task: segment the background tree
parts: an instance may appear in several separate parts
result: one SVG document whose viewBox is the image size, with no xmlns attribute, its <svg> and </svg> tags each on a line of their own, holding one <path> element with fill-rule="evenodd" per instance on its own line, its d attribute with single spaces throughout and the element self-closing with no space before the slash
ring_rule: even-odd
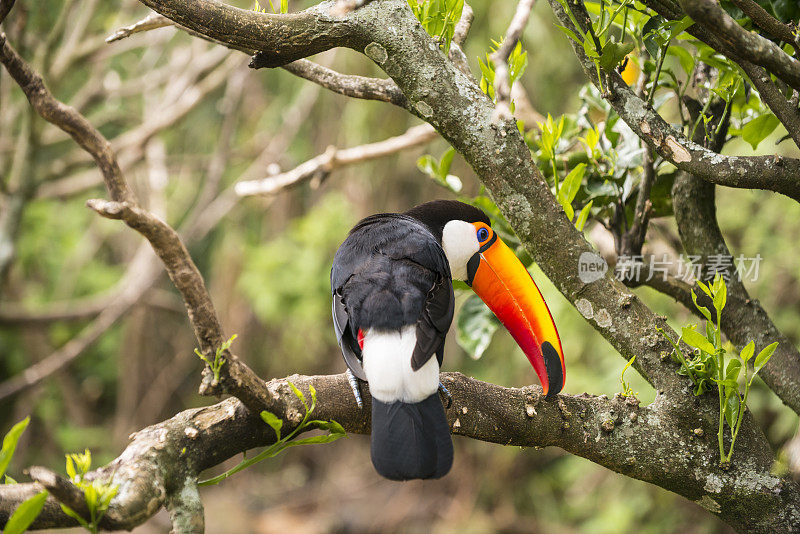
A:
<svg viewBox="0 0 800 534">
<path fill-rule="evenodd" d="M 192 386 L 193 344 L 211 364 L 204 371 L 200 394 L 232 396 L 216 405 L 191 409 L 135 433 L 122 454 L 106 444 L 99 470 L 75 456 L 70 481 L 41 466 L 28 470 L 35 483 L 0 485 L 0 524 L 22 502 L 46 488 L 50 493 L 34 527 L 68 526 L 93 519 L 87 484 L 97 480 L 115 489 L 99 525 L 109 529 L 132 528 L 167 507 L 174 531 L 198 531 L 216 518 L 202 509 L 224 501 L 225 486 L 200 502 L 199 474 L 253 447 L 275 444 L 277 434 L 257 415 L 266 409 L 281 420 L 283 436 L 300 426 L 305 409 L 288 381 L 317 400 L 314 418 L 339 421 L 349 433 L 369 432 L 368 410 L 358 411 L 342 374 L 260 380 L 300 370 L 327 373 L 342 370 L 329 330 L 327 270 L 333 251 L 357 216 L 445 194 L 462 195 L 488 210 L 519 248 L 565 298 L 554 305 L 570 369 L 567 392 L 550 403 L 535 385 L 509 389 L 491 383 L 530 383 L 524 359 L 498 354 L 512 350 L 507 338 L 492 342 L 493 356 L 470 362 L 451 342 L 447 362 L 488 382 L 449 372 L 442 379 L 455 398 L 448 414 L 454 433 L 502 445 L 554 446 L 616 472 L 677 493 L 741 531 L 790 532 L 800 523 L 800 493 L 791 476 L 800 394 L 797 315 L 798 260 L 788 228 L 797 219 L 800 64 L 796 58 L 798 8 L 788 1 L 539 2 L 531 31 L 518 47 L 535 2 L 498 7 L 488 2 L 376 0 L 273 5 L 275 13 L 212 2 L 143 1 L 139 3 L 48 2 L 43 10 L 5 0 L 0 3 L 2 79 L 0 263 L 3 380 L 0 391 L 8 426 L 35 409 L 32 426 L 22 437 L 15 462 L 55 464 L 52 455 L 117 439 L 201 399 L 175 397 Z M 511 529 L 566 522 L 592 526 L 625 522 L 719 529 L 686 504 L 649 488 L 641 500 L 615 498 L 616 508 L 583 499 L 583 510 L 542 506 L 572 494 L 586 464 L 556 452 L 530 454 L 460 443 L 453 476 L 422 489 L 435 497 L 417 520 L 432 516 Z M 306 451 L 301 475 L 286 468 L 275 474 L 273 499 L 285 498 L 287 486 L 318 506 L 326 490 L 348 476 L 339 449 L 354 449 L 346 463 L 369 481 L 363 443 L 339 443 L 320 452 Z M 699 281 L 727 275 L 726 302 L 712 300 L 673 269 L 662 269 L 644 253 L 695 256 Z M 494 329 L 484 310 L 466 297 L 459 320 L 458 341 L 476 355 L 485 349 Z M 689 345 L 673 351 L 665 311 L 681 326 L 691 311 L 702 321 L 719 309 L 719 333 L 677 329 Z M 578 269 L 598 254 L 640 276 L 622 277 L 636 293 L 608 272 L 590 281 Z M 765 304 L 751 298 L 735 270 L 738 254 L 765 258 L 751 289 Z M 432 141 L 441 145 L 418 165 L 434 179 L 422 184 L 410 158 L 395 154 Z M 621 354 L 643 378 L 609 399 L 624 362 L 602 356 Z M 78 199 L 98 195 L 103 184 L 109 198 L 86 203 L 104 218 L 120 219 L 150 243 L 85 210 Z M 163 279 L 159 259 L 186 306 L 196 340 L 189 338 L 184 316 Z M 365 529 L 363 516 L 343 514 L 336 489 L 330 516 Z M 748 361 L 759 368 L 778 343 L 743 405 Z M 393 176 L 375 180 L 392 167 L 384 160 L 356 176 L 351 164 L 393 156 Z M 380 486 L 418 504 L 420 485 Z M 600 473 L 604 502 L 610 487 L 646 488 Z M 506 477 L 482 478 L 477 457 L 489 459 Z M 254 68 L 281 67 L 307 82 L 269 71 L 249 72 L 245 52 Z M 384 505 L 386 492 L 353 499 L 355 509 L 371 498 Z M 546 490 L 536 489 L 536 470 L 551 474 Z M 110 47 L 97 36 L 121 25 Z M 411 515 L 395 498 L 398 521 Z M 457 510 L 466 503 L 476 503 L 467 519 Z M 326 180 L 334 171 L 344 175 L 340 185 Z M 359 54 L 321 53 L 343 47 Z M 716 219 L 717 184 L 722 228 Z M 558 116 L 544 120 L 535 107 Z"/>
</svg>

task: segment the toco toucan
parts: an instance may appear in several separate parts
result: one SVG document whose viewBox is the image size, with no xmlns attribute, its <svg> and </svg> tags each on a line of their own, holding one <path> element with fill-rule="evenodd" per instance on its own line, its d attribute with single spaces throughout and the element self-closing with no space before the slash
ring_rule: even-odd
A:
<svg viewBox="0 0 800 534">
<path fill-rule="evenodd" d="M 548 398 L 562 390 L 565 377 L 563 353 L 556 327 L 541 294 L 525 267 L 492 229 L 489 218 L 482 210 L 457 201 L 437 200 L 414 207 L 402 214 L 390 213 L 372 215 L 358 222 L 335 254 L 331 274 L 334 326 L 357 402 L 362 405 L 356 378 L 368 382 L 372 398 L 371 460 L 378 473 L 391 480 L 439 478 L 446 475 L 452 465 L 453 449 L 448 422 L 437 392 L 440 387 L 439 372 L 443 357 L 445 337 L 455 313 L 452 279 L 464 280 L 490 308 L 529 358 Z"/>
</svg>

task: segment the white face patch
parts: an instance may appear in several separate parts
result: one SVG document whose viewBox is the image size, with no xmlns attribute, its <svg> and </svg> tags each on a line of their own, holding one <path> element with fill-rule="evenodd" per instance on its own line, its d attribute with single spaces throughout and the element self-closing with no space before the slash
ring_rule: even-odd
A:
<svg viewBox="0 0 800 534">
<path fill-rule="evenodd" d="M 451 275 L 453 279 L 466 281 L 468 277 L 467 272 L 467 264 L 469 260 L 479 249 L 479 243 L 476 234 L 476 227 L 466 221 L 454 220 L 447 223 L 443 228 L 442 245 L 444 251 L 450 265 Z"/>
</svg>

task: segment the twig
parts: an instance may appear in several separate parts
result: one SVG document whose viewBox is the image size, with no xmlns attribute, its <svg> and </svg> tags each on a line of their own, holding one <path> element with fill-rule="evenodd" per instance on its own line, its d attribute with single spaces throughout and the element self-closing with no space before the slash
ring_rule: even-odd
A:
<svg viewBox="0 0 800 534">
<path fill-rule="evenodd" d="M 429 142 L 437 137 L 437 132 L 429 125 L 425 124 L 410 128 L 404 134 L 378 142 L 341 150 L 334 147 L 329 147 L 326 152 L 315 157 L 286 172 L 259 180 L 245 181 L 238 182 L 235 187 L 236 194 L 240 196 L 263 195 L 271 195 L 288 187 L 321 175 L 325 176 L 337 168 L 382 157 Z"/>
<path fill-rule="evenodd" d="M 504 121 L 513 117 L 510 109 L 511 101 L 511 90 L 509 74 L 508 60 L 524 30 L 536 0 L 520 0 L 517 6 L 516 11 L 508 27 L 503 41 L 497 51 L 492 54 L 490 58 L 494 64 L 495 73 L 494 88 L 496 99 L 495 116 L 497 120 Z"/>
<path fill-rule="evenodd" d="M 115 156 L 106 138 L 89 123 L 87 119 L 70 106 L 66 105 L 55 99 L 46 87 L 42 79 L 17 53 L 6 40 L 4 33 L 0 32 L 0 61 L 23 91 L 36 112 L 46 120 L 56 125 L 67 133 L 85 150 L 93 157 L 101 171 L 110 195 L 113 199 L 121 202 L 132 201 L 134 197 L 123 177 Z"/>
<path fill-rule="evenodd" d="M 174 25 L 173 22 L 162 15 L 155 13 L 150 13 L 148 16 L 133 24 L 119 29 L 105 39 L 105 43 L 111 43 L 125 38 L 137 33 Z"/>
<path fill-rule="evenodd" d="M 297 76 L 313 82 L 336 93 L 355 98 L 384 101 L 403 107 L 407 107 L 407 100 L 393 80 L 343 74 L 305 59 L 301 59 L 282 66 L 285 70 Z"/>
</svg>

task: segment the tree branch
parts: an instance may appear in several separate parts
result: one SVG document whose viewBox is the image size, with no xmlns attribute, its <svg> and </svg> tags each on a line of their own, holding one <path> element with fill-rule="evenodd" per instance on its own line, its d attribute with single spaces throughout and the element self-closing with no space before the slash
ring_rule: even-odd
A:
<svg viewBox="0 0 800 534">
<path fill-rule="evenodd" d="M 712 183 L 738 188 L 771 190 L 800 201 L 800 160 L 778 156 L 723 156 L 707 149 L 688 139 L 674 129 L 654 110 L 633 92 L 616 72 L 604 73 L 607 93 L 606 98 L 615 110 L 631 129 L 660 155 L 680 169 Z M 588 79 L 598 86 L 597 72 L 594 64 L 586 55 L 582 47 L 573 42 L 573 49 Z M 572 23 L 560 3 L 555 0 L 549 0 L 552 9 L 562 24 L 571 29 Z M 588 15 L 582 3 L 570 3 L 579 21 L 588 21 Z"/>
<path fill-rule="evenodd" d="M 111 43 L 129 37 L 134 34 L 164 27 L 172 26 L 174 22 L 163 16 L 151 12 L 148 16 L 133 24 L 119 29 L 105 39 L 105 43 Z"/>
<path fill-rule="evenodd" d="M 336 169 L 345 166 L 383 157 L 430 142 L 438 136 L 437 132 L 427 124 L 412 127 L 400 136 L 392 137 L 382 141 L 345 149 L 338 149 L 331 147 L 324 153 L 303 163 L 291 170 L 283 173 L 258 180 L 244 181 L 238 182 L 235 187 L 236 194 L 240 196 L 261 195 L 271 195 L 288 187 L 316 177 L 322 179 Z"/>
<path fill-rule="evenodd" d="M 535 5 L 536 0 L 519 0 L 515 13 L 508 27 L 504 38 L 500 47 L 491 55 L 491 59 L 494 64 L 495 70 L 494 88 L 496 99 L 496 117 L 502 120 L 507 120 L 512 117 L 511 108 L 511 84 L 509 78 L 508 60 L 521 37 L 527 24 L 530 15 Z"/>
<path fill-rule="evenodd" d="M 405 108 L 407 104 L 405 97 L 395 83 L 391 80 L 343 74 L 305 59 L 301 59 L 282 66 L 282 68 L 297 76 L 313 82 L 336 93 L 355 98 L 384 101 Z"/>
<path fill-rule="evenodd" d="M 800 90 L 800 62 L 787 54 L 773 42 L 755 33 L 747 31 L 725 12 L 715 0 L 678 0 L 682 8 L 695 22 L 703 25 L 706 29 L 728 45 L 740 57 L 763 67 L 795 89 Z M 788 41 L 794 44 L 794 39 Z"/>
<path fill-rule="evenodd" d="M 731 2 L 753 21 L 757 25 L 773 37 L 791 44 L 797 43 L 797 37 L 790 25 L 782 23 L 771 15 L 763 8 L 753 0 L 731 0 Z"/>
<path fill-rule="evenodd" d="M 442 380 L 453 396 L 453 405 L 446 411 L 453 434 L 498 444 L 528 447 L 557 446 L 620 473 L 660 485 L 721 512 L 732 512 L 745 498 L 769 503 L 752 518 L 741 518 L 742 524 L 779 529 L 797 518 L 794 506 L 779 508 L 775 504 L 788 504 L 796 495 L 796 486 L 769 474 L 771 457 L 756 455 L 750 463 L 737 464 L 728 472 L 718 470 L 714 456 L 714 422 L 698 414 L 675 410 L 661 394 L 653 405 L 642 407 L 631 398 L 582 395 L 559 395 L 555 401 L 545 400 L 538 385 L 517 389 L 482 382 L 457 373 L 442 373 Z M 142 523 L 188 488 L 193 495 L 200 473 L 239 453 L 275 442 L 271 429 L 233 398 L 210 407 L 189 410 L 134 434 L 128 448 L 115 460 L 86 477 L 110 479 L 121 487 L 101 525 L 107 530 L 129 529 Z M 316 388 L 318 401 L 315 418 L 338 421 L 349 433 L 368 434 L 370 426 L 370 397 L 366 393 L 364 409 L 356 407 L 345 374 L 326 376 L 294 376 L 270 381 L 266 386 L 269 395 L 262 406 L 284 421 L 284 432 L 290 432 L 302 417 L 303 409 L 288 385 L 289 380 L 308 395 L 309 386 Z M 0 526 L 4 525 L 11 511 L 23 500 L 39 490 L 35 484 L 0 486 Z M 56 497 L 50 496 L 45 511 L 34 524 L 35 529 L 75 524 L 55 506 Z M 758 437 L 744 433 L 738 438 L 746 442 Z M 684 431 L 695 438 L 685 440 Z"/>
</svg>

